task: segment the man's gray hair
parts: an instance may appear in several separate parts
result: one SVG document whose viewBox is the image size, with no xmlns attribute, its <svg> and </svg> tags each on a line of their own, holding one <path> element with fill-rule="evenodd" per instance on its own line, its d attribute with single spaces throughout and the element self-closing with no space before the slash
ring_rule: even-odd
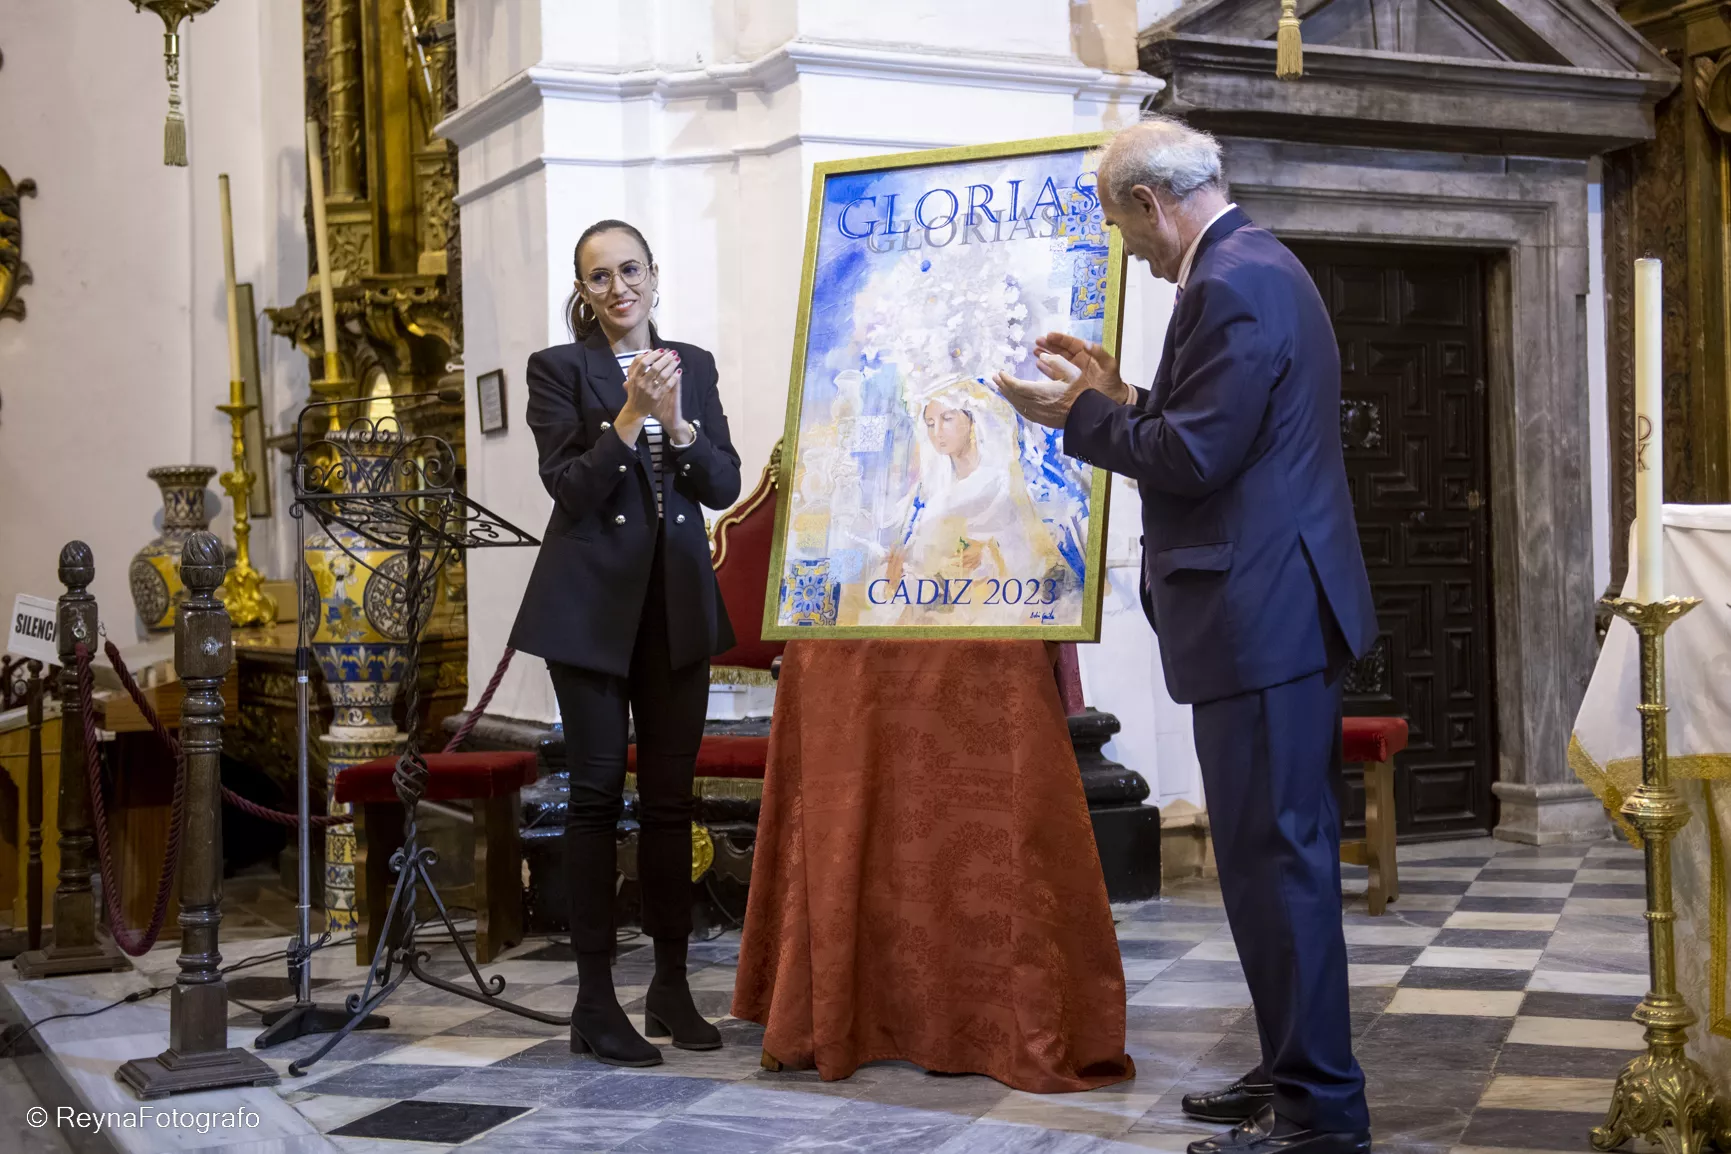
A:
<svg viewBox="0 0 1731 1154">
<path fill-rule="evenodd" d="M 1128 203 L 1133 187 L 1141 185 L 1180 202 L 1200 189 L 1212 187 L 1224 193 L 1227 187 L 1222 171 L 1220 146 L 1214 137 L 1167 116 L 1153 115 L 1115 134 L 1100 163 L 1098 179 L 1116 205 Z"/>
</svg>

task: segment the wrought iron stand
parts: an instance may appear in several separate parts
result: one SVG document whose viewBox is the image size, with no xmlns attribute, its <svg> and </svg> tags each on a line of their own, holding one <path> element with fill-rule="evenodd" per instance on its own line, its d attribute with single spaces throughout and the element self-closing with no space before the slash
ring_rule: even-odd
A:
<svg viewBox="0 0 1731 1154">
<path fill-rule="evenodd" d="M 404 435 L 390 417 L 378 423 L 363 418 L 350 423 L 343 436 L 304 441 L 310 411 L 347 402 L 321 402 L 302 410 L 294 469 L 294 516 L 310 515 L 328 530 L 339 525 L 373 547 L 401 552 L 407 567 L 400 578 L 350 552 L 351 559 L 394 587 L 408 635 L 404 674 L 407 740 L 392 781 L 404 811 L 404 841 L 389 861 L 397 878 L 363 989 L 346 1000 L 347 1019 L 337 1023 L 337 1012 L 312 1006 L 310 991 L 309 811 L 306 756 L 308 646 L 304 611 L 300 630 L 298 702 L 300 717 L 301 896 L 299 938 L 290 957 L 298 1003 L 258 1041 L 259 1048 L 308 1033 L 335 1030 L 314 1053 L 291 1064 L 288 1072 L 299 1077 L 350 1033 L 378 1021 L 372 1014 L 411 974 L 427 984 L 493 1007 L 553 1025 L 567 1025 L 570 1018 L 529 1009 L 504 999 L 505 979 L 482 977 L 429 872 L 437 853 L 419 841 L 418 804 L 426 792 L 428 771 L 419 748 L 420 696 L 417 677 L 421 632 L 439 571 L 455 551 L 486 547 L 539 545 L 537 540 L 467 498 L 457 489 L 456 453 L 441 437 Z M 473 986 L 448 981 L 424 970 L 431 953 L 418 942 L 417 903 L 423 889 L 468 970 Z M 378 446 L 382 441 L 396 444 L 388 459 L 354 453 L 355 445 Z M 282 1023 L 298 1015 L 292 1032 Z M 329 536 L 347 551 L 339 533 Z"/>
</svg>

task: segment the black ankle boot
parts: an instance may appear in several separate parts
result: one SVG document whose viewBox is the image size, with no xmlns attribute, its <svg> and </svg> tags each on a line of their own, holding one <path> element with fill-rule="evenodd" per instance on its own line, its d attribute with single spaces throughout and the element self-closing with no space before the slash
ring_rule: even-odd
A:
<svg viewBox="0 0 1731 1154">
<path fill-rule="evenodd" d="M 611 951 L 578 954 L 579 991 L 572 1015 L 570 1047 L 574 1054 L 592 1053 L 601 1063 L 626 1067 L 646 1067 L 662 1063 L 660 1050 L 639 1035 L 618 1003 L 612 983 Z"/>
<path fill-rule="evenodd" d="M 652 1037 L 671 1037 L 673 1045 L 679 1049 L 701 1051 L 718 1049 L 723 1044 L 719 1030 L 699 1013 L 692 998 L 687 979 L 687 938 L 654 938 L 655 972 L 646 995 L 645 1032 Z"/>
</svg>

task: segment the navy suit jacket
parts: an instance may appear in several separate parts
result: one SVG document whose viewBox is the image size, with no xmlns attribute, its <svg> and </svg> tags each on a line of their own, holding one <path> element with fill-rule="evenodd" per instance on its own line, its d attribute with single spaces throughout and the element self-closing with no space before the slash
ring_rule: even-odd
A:
<svg viewBox="0 0 1731 1154">
<path fill-rule="evenodd" d="M 1144 608 L 1157 632 L 1168 690 L 1177 703 L 1199 703 L 1262 689 L 1325 670 L 1340 658 L 1341 640 L 1352 656 L 1362 656 L 1376 640 L 1377 623 L 1348 488 L 1339 429 L 1340 369 L 1338 347 L 1325 306 L 1303 265 L 1276 238 L 1235 208 L 1207 228 L 1168 326 L 1165 347 L 1153 387 L 1125 406 L 1092 389 L 1077 400 L 1064 427 L 1066 451 L 1084 461 L 1135 479 L 1140 492 L 1144 532 Z"/>
<path fill-rule="evenodd" d="M 628 674 L 658 542 L 663 552 L 670 661 L 676 669 L 734 647 L 735 639 L 716 583 L 701 506 L 722 510 L 737 501 L 741 483 L 739 463 L 719 396 L 714 358 L 698 346 L 652 338 L 652 347 L 677 349 L 682 363 L 681 412 L 697 431 L 694 442 L 683 448 L 666 447 L 666 470 L 657 475 L 645 433 L 628 446 L 611 426 L 626 399 L 624 372 L 600 333 L 586 341 L 552 347 L 531 355 L 527 368 L 527 421 L 537 440 L 540 478 L 555 503 L 509 641 L 512 648 L 555 661 L 621 677 Z M 661 485 L 666 516 L 657 517 L 656 482 Z"/>
</svg>

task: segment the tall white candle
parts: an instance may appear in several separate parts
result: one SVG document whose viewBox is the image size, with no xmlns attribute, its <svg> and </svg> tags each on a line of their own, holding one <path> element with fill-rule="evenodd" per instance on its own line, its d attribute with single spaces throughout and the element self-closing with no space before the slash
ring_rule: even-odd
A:
<svg viewBox="0 0 1731 1154">
<path fill-rule="evenodd" d="M 335 381 L 341 376 L 335 315 L 333 290 L 319 126 L 316 120 L 308 119 L 306 128 L 309 175 L 309 195 L 313 210 L 316 253 L 318 268 L 321 315 L 321 338 L 324 344 L 324 372 L 326 381 Z"/>
<path fill-rule="evenodd" d="M 219 189 L 223 245 L 228 335 L 230 386 L 230 404 L 238 406 L 243 403 L 240 333 L 237 284 L 229 178 L 226 174 L 219 174 Z"/>
<path fill-rule="evenodd" d="M 1649 604 L 1663 598 L 1663 409 L 1662 386 L 1663 369 L 1661 337 L 1663 318 L 1661 261 L 1652 257 L 1635 261 L 1634 290 L 1634 346 L 1636 433 L 1635 456 L 1637 552 L 1636 600 Z"/>
</svg>

